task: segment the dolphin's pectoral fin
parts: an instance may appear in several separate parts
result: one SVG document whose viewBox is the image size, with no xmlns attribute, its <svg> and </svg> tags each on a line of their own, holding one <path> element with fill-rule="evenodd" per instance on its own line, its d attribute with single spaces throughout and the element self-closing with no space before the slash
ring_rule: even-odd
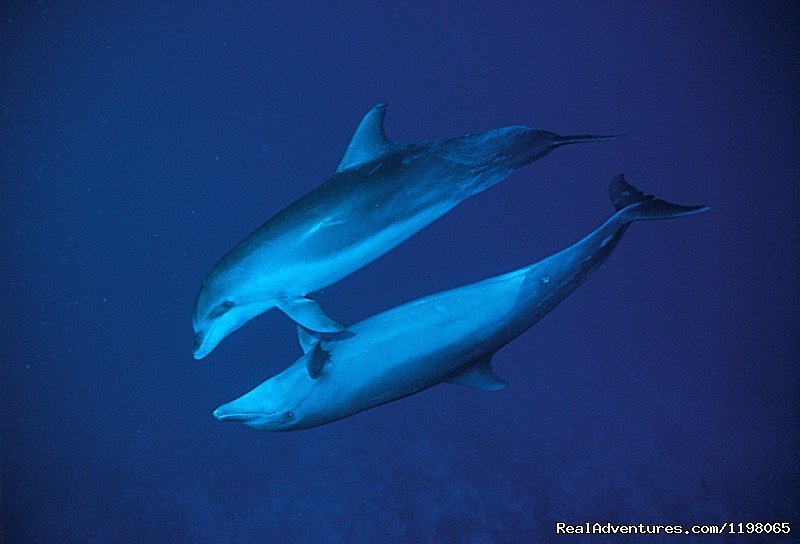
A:
<svg viewBox="0 0 800 544">
<path fill-rule="evenodd" d="M 314 300 L 304 297 L 299 297 L 290 299 L 282 299 L 276 306 L 298 324 L 312 331 L 330 333 L 338 332 L 347 329 L 344 325 L 326 315 L 319 304 Z"/>
<path fill-rule="evenodd" d="M 324 349 L 321 344 L 321 341 L 316 341 L 310 350 L 306 354 L 306 366 L 309 376 L 313 379 L 317 379 L 321 373 L 327 361 L 330 357 L 330 352 Z"/>
<path fill-rule="evenodd" d="M 393 148 L 396 145 L 389 141 L 384 132 L 383 121 L 387 105 L 386 103 L 381 103 L 372 108 L 365 116 L 358 126 L 342 159 L 337 169 L 338 172 L 362 163 L 368 162 Z"/>
<path fill-rule="evenodd" d="M 306 328 L 301 325 L 297 325 L 297 331 L 298 339 L 304 354 L 307 354 L 314 346 L 319 340 L 319 337 L 314 334 L 314 332 Z"/>
<path fill-rule="evenodd" d="M 447 380 L 446 382 L 485 391 L 494 391 L 502 389 L 507 386 L 507 382 L 495 374 L 491 365 L 491 359 L 494 354 L 489 354 L 478 359 L 464 372 Z"/>
<path fill-rule="evenodd" d="M 323 340 L 328 343 L 353 337 L 356 334 L 351 331 L 345 329 L 334 333 L 322 333 L 310 330 L 301 325 L 297 325 L 297 331 L 298 339 L 304 354 L 307 354 L 314 346 L 317 342 Z"/>
</svg>

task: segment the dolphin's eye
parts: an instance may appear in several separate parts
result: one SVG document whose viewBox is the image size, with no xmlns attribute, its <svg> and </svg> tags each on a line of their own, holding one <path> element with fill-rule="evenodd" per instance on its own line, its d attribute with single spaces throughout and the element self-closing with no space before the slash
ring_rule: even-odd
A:
<svg viewBox="0 0 800 544">
<path fill-rule="evenodd" d="M 224 314 L 233 307 L 234 303 L 230 301 L 224 301 L 212 310 L 208 317 L 212 319 L 216 318 Z"/>
<path fill-rule="evenodd" d="M 293 419 L 294 415 L 293 412 L 289 411 L 283 413 L 283 419 L 285 420 L 289 420 Z"/>
</svg>

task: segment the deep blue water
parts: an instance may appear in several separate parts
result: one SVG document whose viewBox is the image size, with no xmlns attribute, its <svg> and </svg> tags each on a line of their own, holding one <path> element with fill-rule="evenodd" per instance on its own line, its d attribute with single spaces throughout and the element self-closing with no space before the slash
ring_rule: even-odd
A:
<svg viewBox="0 0 800 544">
<path fill-rule="evenodd" d="M 800 101 L 798 5 L 742 2 L 472 3 L 149 3 L 44 3 L 2 4 L 2 142 L 0 146 L 2 221 L 2 543 L 181 542 L 217 543 L 382 542 L 605 542 L 604 537 L 555 537 L 555 522 L 694 523 L 789 521 L 800 534 L 800 350 L 798 345 Z M 331 315 L 351 323 L 408 300 L 527 265 L 577 240 L 609 217 L 607 183 L 619 171 L 644 190 L 676 202 L 711 204 L 711 213 L 685 219 L 634 224 L 606 264 L 563 304 L 495 357 L 495 370 L 511 384 L 498 394 L 445 385 L 321 428 L 277 435 L 214 420 L 212 411 L 282 369 L 300 355 L 292 322 L 274 310 L 227 338 L 207 360 L 192 360 L 191 308 L 199 285 L 217 259 L 259 224 L 333 173 L 362 114 L 384 99 L 390 103 L 385 126 L 391 139 L 407 142 L 522 124 L 562 133 L 628 133 L 620 140 L 561 149 L 458 208 L 384 257 L 316 296 Z M 686 537 L 681 542 L 745 542 L 748 538 Z M 627 543 L 669 540 L 630 537 Z"/>
</svg>

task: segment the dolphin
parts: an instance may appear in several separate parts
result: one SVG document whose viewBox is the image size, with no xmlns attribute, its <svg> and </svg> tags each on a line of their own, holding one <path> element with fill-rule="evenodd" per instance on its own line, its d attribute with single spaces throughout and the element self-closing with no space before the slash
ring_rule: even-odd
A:
<svg viewBox="0 0 800 544">
<path fill-rule="evenodd" d="M 443 382 L 447 382 L 481 390 L 500 390 L 507 384 L 493 372 L 491 361 L 494 354 L 541 319 L 579 286 L 611 253 L 632 221 L 678 217 L 706 211 L 707 207 L 675 205 L 643 193 L 627 183 L 620 174 L 610 185 L 611 199 L 617 211 L 599 228 L 575 244 L 539 262 L 505 274 L 416 300 L 376 315 L 349 327 L 348 334 L 320 335 L 299 327 L 299 338 L 305 354 L 289 367 L 241 397 L 218 408 L 213 414 L 220 420 L 242 422 L 251 427 L 273 431 L 287 431 L 320 426 L 411 395 Z"/>
<path fill-rule="evenodd" d="M 343 325 L 325 314 L 318 304 L 306 295 L 337 282 L 395 247 L 466 199 L 498 183 L 523 166 L 544 156 L 556 148 L 567 144 L 605 140 L 614 136 L 563 136 L 522 126 L 511 126 L 461 137 L 398 145 L 388 140 L 382 127 L 387 104 L 381 103 L 369 111 L 357 128 L 337 170 L 327 181 L 278 213 L 244 239 L 218 261 L 203 283 L 195 302 L 193 316 L 195 339 L 193 351 L 196 359 L 204 358 L 228 335 L 258 315 L 277 307 L 297 323 L 310 330 L 329 333 L 344 329 Z"/>
</svg>

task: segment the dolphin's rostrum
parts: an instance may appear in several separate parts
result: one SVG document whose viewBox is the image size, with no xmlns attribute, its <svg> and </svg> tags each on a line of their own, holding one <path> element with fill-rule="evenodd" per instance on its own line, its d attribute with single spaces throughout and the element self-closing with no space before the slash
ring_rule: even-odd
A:
<svg viewBox="0 0 800 544">
<path fill-rule="evenodd" d="M 341 331 L 343 326 L 325 314 L 317 303 L 306 296 L 334 283 L 386 253 L 469 197 L 501 181 L 521 167 L 542 157 L 561 145 L 610 139 L 603 136 L 563 136 L 522 126 L 511 126 L 473 135 L 411 144 L 396 144 L 387 139 L 382 125 L 387 104 L 379 104 L 368 113 L 358 127 L 336 173 L 324 183 L 278 213 L 227 253 L 214 267 L 204 282 L 196 299 L 193 316 L 195 335 L 194 356 L 198 359 L 206 356 L 228 335 L 256 316 L 276 307 L 307 329 L 327 333 Z"/>
<path fill-rule="evenodd" d="M 631 222 L 636 220 L 673 218 L 705 211 L 705 206 L 679 206 L 644 194 L 625 182 L 620 174 L 611 184 L 610 193 L 617 212 L 599 228 L 574 245 L 539 262 L 512 272 L 414 301 L 379 314 L 349 327 L 347 332 L 322 337 L 301 327 L 298 331 L 305 355 L 285 370 L 238 399 L 218 408 L 213 414 L 222 421 L 239 421 L 256 428 L 277 431 L 295 430 L 319 426 L 413 394 L 445 381 L 482 390 L 498 390 L 507 384 L 492 371 L 491 360 L 495 352 L 531 327 L 578 287 L 610 254 Z"/>
</svg>

